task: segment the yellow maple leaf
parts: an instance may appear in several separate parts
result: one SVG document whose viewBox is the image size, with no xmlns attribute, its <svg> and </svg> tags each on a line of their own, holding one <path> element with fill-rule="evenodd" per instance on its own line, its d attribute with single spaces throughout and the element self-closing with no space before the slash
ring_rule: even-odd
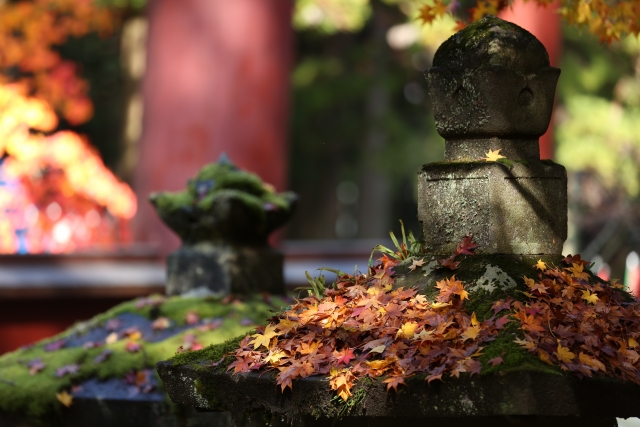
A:
<svg viewBox="0 0 640 427">
<path fill-rule="evenodd" d="M 353 386 L 353 381 L 355 380 L 355 376 L 353 374 L 350 370 L 346 369 L 339 370 L 335 368 L 332 368 L 329 374 L 330 384 L 331 389 L 337 392 L 338 396 L 344 400 L 342 401 L 347 401 L 352 394 L 350 390 Z"/>
<path fill-rule="evenodd" d="M 254 349 L 258 349 L 261 345 L 269 349 L 269 346 L 271 339 L 280 334 L 276 330 L 276 326 L 272 325 L 268 325 L 265 329 L 264 334 L 255 334 L 251 336 L 256 338 L 249 343 L 254 345 Z"/>
<path fill-rule="evenodd" d="M 506 158 L 506 157 L 500 154 L 501 149 L 494 151 L 490 149 L 489 152 L 485 153 L 487 155 L 484 159 L 485 161 L 490 162 L 494 162 L 502 158 Z"/>
<path fill-rule="evenodd" d="M 598 296 L 594 291 L 593 295 L 589 290 L 585 290 L 583 291 L 582 292 L 582 299 L 586 300 L 587 302 L 595 305 L 599 300 Z"/>
<path fill-rule="evenodd" d="M 637 347 L 638 346 L 638 342 L 632 337 L 631 336 L 628 340 L 628 347 L 633 348 Z"/>
<path fill-rule="evenodd" d="M 383 360 L 367 361 L 365 363 L 374 370 L 381 370 L 385 368 L 393 363 L 397 360 L 395 357 L 390 357 Z"/>
<path fill-rule="evenodd" d="M 589 278 L 589 274 L 583 271 L 584 266 L 582 264 L 574 263 L 573 263 L 571 268 L 566 269 L 570 271 L 571 271 L 573 277 L 580 280 L 588 280 Z"/>
<path fill-rule="evenodd" d="M 276 350 L 269 353 L 265 360 L 267 363 L 271 363 L 275 364 L 276 363 L 281 359 L 288 356 L 287 355 L 286 353 L 280 349 L 276 349 Z"/>
<path fill-rule="evenodd" d="M 412 261 L 412 265 L 408 267 L 410 271 L 414 271 L 417 267 L 421 267 L 423 266 L 425 262 L 424 258 L 420 260 L 413 259 L 415 260 Z"/>
<path fill-rule="evenodd" d="M 414 336 L 415 331 L 418 327 L 419 325 L 415 322 L 411 321 L 403 324 L 401 328 L 397 331 L 396 337 L 406 338 L 410 338 Z"/>
<path fill-rule="evenodd" d="M 474 311 L 472 314 L 471 322 L 472 326 L 476 326 L 479 325 L 480 322 L 479 322 L 475 313 Z"/>
<path fill-rule="evenodd" d="M 433 302 L 435 303 L 431 303 L 431 307 L 435 309 L 439 309 L 451 306 L 451 302 L 443 303 L 445 302 Z"/>
<path fill-rule="evenodd" d="M 56 393 L 56 399 L 67 408 L 71 406 L 73 403 L 73 396 L 71 395 L 66 391 L 62 391 L 61 393 Z"/>
<path fill-rule="evenodd" d="M 528 350 L 533 350 L 536 346 L 534 342 L 526 340 L 516 339 L 513 341 Z"/>
<path fill-rule="evenodd" d="M 548 268 L 547 267 L 546 263 L 539 259 L 535 265 L 536 268 L 542 271 L 544 271 Z"/>
<path fill-rule="evenodd" d="M 527 277 L 528 276 L 523 276 L 524 281 L 527 286 L 527 287 L 531 288 L 535 287 L 535 280 Z"/>
<path fill-rule="evenodd" d="M 539 359 L 546 363 L 550 365 L 553 365 L 553 363 L 548 353 L 541 349 L 538 350 L 538 355 Z"/>
<path fill-rule="evenodd" d="M 624 287 L 624 285 L 620 283 L 618 283 L 618 279 L 612 279 L 610 283 L 613 288 L 619 289 L 623 289 Z"/>
<path fill-rule="evenodd" d="M 299 324 L 301 323 L 287 319 L 280 319 L 280 320 L 277 326 L 278 331 L 282 334 L 286 334 L 292 330 L 294 330 L 301 325 Z"/>
<path fill-rule="evenodd" d="M 597 370 L 602 370 L 600 371 L 606 372 L 606 368 L 604 364 L 598 360 L 582 352 L 580 352 L 578 358 L 578 359 L 581 364 L 589 366 Z"/>
<path fill-rule="evenodd" d="M 558 343 L 557 351 L 555 353 L 559 360 L 560 360 L 564 362 L 568 362 L 572 361 L 575 357 L 575 354 L 570 351 L 569 348 L 561 346 L 561 345 L 562 344 Z"/>
<path fill-rule="evenodd" d="M 465 340 L 470 339 L 475 339 L 481 331 L 479 326 L 473 326 L 469 327 L 464 331 L 462 335 L 465 339 Z"/>
</svg>

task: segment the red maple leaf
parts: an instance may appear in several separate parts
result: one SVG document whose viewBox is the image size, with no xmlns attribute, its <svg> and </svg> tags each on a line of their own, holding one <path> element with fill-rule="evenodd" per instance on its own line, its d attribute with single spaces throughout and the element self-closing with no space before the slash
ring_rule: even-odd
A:
<svg viewBox="0 0 640 427">
<path fill-rule="evenodd" d="M 503 362 L 503 358 L 501 357 L 497 357 L 492 359 L 491 359 L 487 362 L 490 363 L 494 367 L 501 364 Z"/>
<path fill-rule="evenodd" d="M 342 363 L 349 366 L 349 362 L 353 359 L 355 359 L 355 356 L 353 352 L 353 349 L 349 348 L 348 348 L 341 351 L 340 352 L 336 351 L 333 352 L 333 356 L 335 357 L 336 363 L 338 365 Z"/>
<path fill-rule="evenodd" d="M 473 235 L 465 236 L 462 240 L 457 246 L 455 253 L 455 255 L 473 255 L 474 251 L 478 246 L 472 241 Z"/>
<path fill-rule="evenodd" d="M 455 262 L 455 255 L 452 256 L 446 259 L 439 259 L 438 261 L 441 265 L 443 267 L 447 268 L 451 270 L 455 270 L 459 268 L 460 262 Z"/>
<path fill-rule="evenodd" d="M 585 266 L 589 264 L 589 262 L 587 261 L 582 260 L 580 255 L 578 254 L 577 253 L 574 257 L 570 254 L 561 260 L 566 264 L 571 265 L 575 263 L 580 265 Z"/>
</svg>

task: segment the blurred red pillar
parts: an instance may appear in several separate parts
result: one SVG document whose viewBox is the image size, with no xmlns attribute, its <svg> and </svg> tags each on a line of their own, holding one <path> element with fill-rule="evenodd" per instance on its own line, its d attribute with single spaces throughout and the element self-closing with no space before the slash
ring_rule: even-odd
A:
<svg viewBox="0 0 640 427">
<path fill-rule="evenodd" d="M 557 67 L 559 64 L 561 49 L 561 32 L 560 17 L 557 13 L 557 2 L 553 3 L 546 7 L 540 6 L 533 2 L 526 2 L 523 0 L 516 0 L 511 7 L 506 9 L 499 14 L 501 18 L 517 24 L 530 32 L 540 40 L 548 51 L 551 65 Z M 554 147 L 553 140 L 553 118 L 547 131 L 540 139 L 540 153 L 542 159 L 548 159 L 553 158 Z"/>
<path fill-rule="evenodd" d="M 287 173 L 287 145 L 289 102 L 289 79 L 293 53 L 291 20 L 292 0 L 151 0 L 148 4 L 149 34 L 147 50 L 147 66 L 143 86 L 144 108 L 143 130 L 134 185 L 140 201 L 136 224 L 136 239 L 160 244 L 164 255 L 178 247 L 179 240 L 157 217 L 147 200 L 148 194 L 154 191 L 180 190 L 202 165 L 214 161 L 225 151 L 238 166 L 256 173 L 279 190 L 285 189 Z"/>
</svg>

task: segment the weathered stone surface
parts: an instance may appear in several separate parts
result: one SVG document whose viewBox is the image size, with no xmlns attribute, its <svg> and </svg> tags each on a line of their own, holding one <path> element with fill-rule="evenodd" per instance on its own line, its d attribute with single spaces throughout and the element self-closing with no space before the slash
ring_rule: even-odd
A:
<svg viewBox="0 0 640 427">
<path fill-rule="evenodd" d="M 229 413 L 196 412 L 192 407 L 180 407 L 180 412 L 176 413 L 177 406 L 168 404 L 164 395 L 158 399 L 137 401 L 133 400 L 105 398 L 100 396 L 74 399 L 72 407 L 62 412 L 56 417 L 47 419 L 46 424 L 22 417 L 0 413 L 0 426 L 5 427 L 66 427 L 199 427 L 234 427 L 234 423 Z"/>
<path fill-rule="evenodd" d="M 524 368 L 492 375 L 454 379 L 427 384 L 423 378 L 413 377 L 407 380 L 407 386 L 398 393 L 388 393 L 385 384 L 380 381 L 360 381 L 351 391 L 361 397 L 359 403 L 342 415 L 376 417 L 478 417 L 511 416 L 568 417 L 628 417 L 640 415 L 640 407 L 636 404 L 640 396 L 640 386 L 630 383 L 623 383 L 606 378 L 580 379 L 573 376 L 545 373 Z M 329 387 L 327 378 L 311 377 L 293 381 L 293 390 L 279 391 L 271 375 L 258 373 L 232 375 L 211 370 L 197 370 L 189 366 L 172 368 L 170 362 L 159 362 L 157 369 L 174 402 L 211 410 L 225 410 L 235 413 L 262 411 L 293 417 L 307 415 L 338 417 L 342 407 Z M 206 388 L 205 384 L 216 384 Z"/>
<path fill-rule="evenodd" d="M 224 245 L 204 242 L 196 245 L 184 246 L 167 257 L 167 295 L 180 295 L 186 292 L 203 288 L 216 293 L 224 293 L 243 294 L 265 292 L 276 294 L 284 294 L 283 262 L 284 256 L 267 245 Z"/>
<path fill-rule="evenodd" d="M 494 16 L 488 15 L 453 35 L 440 46 L 434 56 L 433 65 L 437 67 L 445 67 L 458 74 L 462 74 L 468 71 L 487 66 L 503 66 L 527 74 L 535 71 L 542 67 L 550 65 L 548 55 L 544 46 L 534 35 L 517 25 Z"/>
<path fill-rule="evenodd" d="M 473 234 L 479 253 L 532 254 L 560 254 L 567 235 L 567 206 L 566 171 L 563 166 L 551 162 L 529 161 L 526 165 L 515 163 L 513 168 L 496 162 L 438 163 L 424 165 L 418 175 L 418 218 L 422 224 L 428 252 L 443 255 L 453 253 L 456 246 L 465 235 Z"/>
<path fill-rule="evenodd" d="M 433 104 L 436 127 L 439 134 L 447 139 L 473 138 L 534 139 L 542 135 L 548 128 L 552 110 L 556 84 L 561 70 L 550 66 L 547 53 L 543 45 L 531 34 L 516 25 L 492 16 L 488 16 L 464 29 L 443 43 L 434 56 L 434 66 L 425 72 Z M 455 150 L 447 152 L 447 160 L 453 160 L 457 157 Z M 525 157 L 513 157 L 519 159 L 531 157 L 531 148 L 525 150 Z"/>
</svg>

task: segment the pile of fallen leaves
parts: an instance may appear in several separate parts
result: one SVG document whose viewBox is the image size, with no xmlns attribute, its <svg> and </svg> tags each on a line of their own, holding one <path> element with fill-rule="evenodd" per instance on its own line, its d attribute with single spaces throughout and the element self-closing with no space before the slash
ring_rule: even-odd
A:
<svg viewBox="0 0 640 427">
<path fill-rule="evenodd" d="M 520 322 L 525 338 L 515 341 L 550 365 L 559 365 L 562 370 L 571 371 L 581 376 L 591 377 L 595 372 L 640 384 L 640 356 L 638 352 L 640 336 L 640 302 L 622 290 L 623 286 L 615 282 L 609 283 L 598 280 L 585 271 L 588 263 L 577 256 L 570 255 L 563 260 L 565 266 L 550 268 L 540 260 L 536 266 L 538 270 L 537 279 L 524 277 L 525 283 L 529 290 L 524 293 L 530 300 L 527 304 L 519 301 L 511 302 L 514 312 L 513 317 Z"/>
<path fill-rule="evenodd" d="M 387 389 L 396 388 L 408 377 L 421 373 L 425 374 L 428 383 L 447 374 L 458 377 L 463 372 L 478 374 L 483 367 L 478 360 L 483 343 L 492 340 L 509 320 L 507 315 L 498 318 L 494 316 L 481 322 L 475 316 L 464 311 L 463 304 L 468 295 L 462 283 L 454 277 L 437 282 L 439 293 L 435 301 L 429 301 L 415 289 L 393 288 L 395 260 L 384 256 L 379 265 L 371 268 L 368 275 L 343 275 L 339 277 L 335 287 L 326 291 L 324 298 L 313 296 L 298 301 L 287 310 L 272 319 L 268 325 L 255 334 L 244 338 L 235 354 L 236 360 L 227 368 L 237 373 L 260 369 L 266 367 L 278 370 L 277 381 L 283 391 L 288 387 L 292 389 L 292 380 L 318 374 L 329 374 L 331 387 L 342 399 L 347 400 L 355 381 L 360 378 L 386 376 Z"/>
<path fill-rule="evenodd" d="M 493 316 L 483 321 L 464 310 L 464 302 L 469 296 L 462 282 L 453 276 L 436 283 L 439 294 L 432 302 L 414 288 L 394 288 L 394 268 L 402 257 L 390 258 L 385 255 L 367 274 L 353 275 L 341 274 L 332 289 L 327 289 L 323 295 L 312 294 L 271 319 L 269 324 L 241 341 L 228 368 L 235 373 L 264 369 L 278 370 L 277 381 L 283 391 L 292 387 L 292 380 L 313 375 L 328 375 L 331 388 L 345 401 L 351 396 L 351 389 L 359 378 L 384 376 L 387 390 L 395 389 L 409 377 L 422 373 L 428 382 L 442 379 L 445 374 L 457 377 L 462 373 L 479 374 L 483 368 L 479 360 L 484 343 L 494 340 L 507 323 L 516 320 L 522 332 L 514 338 L 515 342 L 548 364 L 587 378 L 597 373 L 639 383 L 640 355 L 637 351 L 640 338 L 640 303 L 615 282 L 605 282 L 587 272 L 588 264 L 577 255 L 564 257 L 562 266 L 549 267 L 541 260 L 533 266 L 532 279 L 524 275 L 520 301 L 511 297 L 492 303 Z M 458 269 L 461 263 L 455 260 L 458 255 L 473 254 L 476 246 L 468 235 L 461 243 L 452 257 L 439 261 L 439 268 Z M 495 366 L 503 362 L 502 356 L 488 361 Z M 424 260 L 414 260 L 410 270 L 422 265 Z"/>
</svg>

